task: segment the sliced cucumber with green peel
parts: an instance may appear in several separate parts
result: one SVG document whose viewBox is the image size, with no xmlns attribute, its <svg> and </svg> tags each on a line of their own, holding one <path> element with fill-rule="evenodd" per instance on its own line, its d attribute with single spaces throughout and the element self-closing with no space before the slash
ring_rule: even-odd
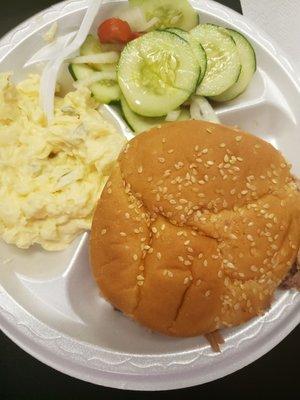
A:
<svg viewBox="0 0 300 400">
<path fill-rule="evenodd" d="M 117 82 L 112 80 L 104 80 L 92 84 L 89 88 L 94 98 L 98 101 L 103 104 L 108 104 L 112 102 L 120 100 L 120 90 L 119 86 Z M 83 64 L 69 64 L 69 70 L 74 80 L 83 80 L 91 77 L 97 72 L 91 68 L 87 65 Z"/>
<path fill-rule="evenodd" d="M 223 93 L 217 96 L 210 97 L 213 101 L 222 102 L 229 101 L 234 99 L 245 91 L 251 80 L 256 70 L 256 57 L 255 52 L 250 42 L 240 33 L 236 31 L 231 29 L 226 29 L 229 33 L 234 39 L 239 53 L 241 64 L 241 72 L 239 76 L 237 81 L 228 89 Z"/>
<path fill-rule="evenodd" d="M 176 34 L 185 40 L 189 43 L 200 65 L 201 70 L 198 81 L 198 85 L 200 84 L 203 79 L 204 78 L 207 66 L 207 59 L 206 54 L 202 46 L 192 35 L 185 31 L 179 28 L 167 28 L 166 30 L 168 31 Z"/>
<path fill-rule="evenodd" d="M 200 72 L 200 66 L 189 44 L 179 36 L 170 32 L 164 31 L 155 31 L 146 34 L 134 40 L 127 45 L 121 54 L 118 66 L 118 81 L 122 92 L 129 106 L 135 113 L 149 117 L 157 117 L 165 115 L 169 112 L 177 108 L 187 100 L 196 88 Z"/>
<path fill-rule="evenodd" d="M 123 114 L 126 121 L 135 133 L 139 133 L 147 131 L 156 126 L 167 122 L 165 117 L 158 117 L 154 118 L 148 117 L 144 117 L 135 113 L 131 110 L 124 97 L 121 95 L 121 105 Z M 189 110 L 185 109 L 182 109 L 178 120 L 187 120 L 191 119 Z"/>
<path fill-rule="evenodd" d="M 80 49 L 80 56 L 83 56 L 95 54 L 102 53 L 102 51 L 101 46 L 99 42 L 93 35 L 89 34 L 86 39 L 84 43 L 82 45 Z M 90 67 L 97 70 L 101 70 L 102 65 L 100 64 L 89 64 Z"/>
<path fill-rule="evenodd" d="M 188 31 L 199 24 L 199 17 L 197 13 L 190 4 L 188 0 L 129 0 L 129 4 L 132 6 L 141 8 L 144 13 L 147 22 L 152 21 L 157 21 L 148 30 L 159 29 L 164 29 L 170 27 L 177 27 Z"/>
<path fill-rule="evenodd" d="M 207 68 L 206 73 L 200 85 L 197 90 L 197 94 L 205 97 L 216 96 L 224 92 L 236 82 L 240 73 L 241 64 L 240 63 L 239 53 L 235 42 L 226 29 L 212 24 L 204 24 L 198 26 L 191 31 L 192 36 L 203 46 L 207 56 Z"/>
<path fill-rule="evenodd" d="M 111 48 L 103 48 L 103 47 L 108 45 L 101 45 L 98 39 L 94 36 L 90 34 L 89 34 L 80 49 L 80 56 L 85 56 L 89 55 L 98 54 L 108 51 L 113 51 L 113 47 Z M 101 71 L 116 71 L 116 64 L 88 64 L 90 67 L 96 70 Z M 113 46 L 113 43 L 112 45 L 109 46 Z"/>
</svg>

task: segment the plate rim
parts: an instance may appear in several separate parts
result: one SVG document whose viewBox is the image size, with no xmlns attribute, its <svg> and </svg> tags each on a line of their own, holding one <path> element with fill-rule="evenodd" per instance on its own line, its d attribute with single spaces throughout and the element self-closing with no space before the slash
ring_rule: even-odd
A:
<svg viewBox="0 0 300 400">
<path fill-rule="evenodd" d="M 178 374 L 177 369 L 163 375 L 169 378 L 164 380 L 160 374 L 154 375 L 140 374 L 103 371 L 87 366 L 85 371 L 83 366 L 76 365 L 75 361 L 67 358 L 60 358 L 39 342 L 35 332 L 30 331 L 29 327 L 24 328 L 25 324 L 21 324 L 12 313 L 10 313 L 2 307 L 1 296 L 7 302 L 15 302 L 2 288 L 0 283 L 0 327 L 7 336 L 21 348 L 43 363 L 70 376 L 89 382 L 114 388 L 137 390 L 166 390 L 183 388 L 206 383 L 230 374 L 250 364 L 272 349 L 300 323 L 300 319 L 297 315 L 295 306 L 300 304 L 300 298 L 299 293 L 293 293 L 289 295 L 289 303 L 285 306 L 290 308 L 290 315 L 282 316 L 281 323 L 282 327 L 272 337 L 268 344 L 255 350 L 221 371 L 199 376 L 199 367 L 189 364 L 184 373 L 180 373 L 181 377 L 185 374 L 190 376 L 177 380 L 169 380 L 170 376 Z M 191 0 L 192 5 L 205 11 L 209 11 L 213 14 L 219 12 L 218 18 L 223 18 L 234 25 L 242 24 L 241 31 L 245 32 L 256 41 L 260 34 L 260 44 L 269 52 L 275 52 L 279 63 L 296 87 L 300 90 L 300 81 L 297 80 L 298 74 L 284 53 L 272 39 L 253 23 L 249 21 L 245 17 L 223 5 L 211 0 L 201 0 L 201 6 L 198 0 Z M 17 45 L 22 41 L 17 39 L 22 32 L 22 40 L 37 30 L 62 16 L 67 15 L 66 9 L 70 6 L 70 13 L 81 10 L 87 7 L 87 0 L 68 0 L 56 4 L 32 16 L 14 28 L 0 39 L 0 59 L 4 58 Z M 27 318 L 31 315 L 17 303 L 13 306 Z M 40 322 L 53 332 L 59 332 Z M 290 316 L 290 320 L 286 324 L 282 323 Z M 61 337 L 69 338 L 64 333 Z M 71 366 L 64 365 L 69 362 Z M 114 2 L 109 0 L 104 3 Z M 32 314 L 31 318 L 36 319 Z"/>
</svg>

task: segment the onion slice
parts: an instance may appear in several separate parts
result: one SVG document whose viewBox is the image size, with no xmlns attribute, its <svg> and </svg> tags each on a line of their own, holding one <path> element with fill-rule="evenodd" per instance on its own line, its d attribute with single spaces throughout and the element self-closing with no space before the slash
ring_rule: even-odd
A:
<svg viewBox="0 0 300 400">
<path fill-rule="evenodd" d="M 74 31 L 67 34 L 57 37 L 57 39 L 53 42 L 44 46 L 39 50 L 24 64 L 24 68 L 28 67 L 32 65 L 40 62 L 44 62 L 52 60 L 57 57 L 57 56 L 69 43 L 75 37 L 76 33 L 76 31 Z"/>
<path fill-rule="evenodd" d="M 103 0 L 90 0 L 88 4 L 87 10 L 80 27 L 73 41 L 60 53 L 55 61 L 50 61 L 44 70 L 41 78 L 40 89 L 40 99 L 43 110 L 49 123 L 53 118 L 54 112 L 54 100 L 57 77 L 58 73 L 63 62 L 79 49 L 85 40 L 90 30 L 95 18 L 98 13 Z"/>
<path fill-rule="evenodd" d="M 170 111 L 167 115 L 165 119 L 166 121 L 171 122 L 178 120 L 179 117 L 181 113 L 181 110 L 173 110 L 175 111 Z"/>
<path fill-rule="evenodd" d="M 129 7 L 129 8 L 118 13 L 118 14 L 115 15 L 122 20 L 126 21 L 130 26 L 131 30 L 137 32 L 141 32 L 146 30 L 147 22 L 144 15 L 143 11 L 138 7 Z"/>
<path fill-rule="evenodd" d="M 195 120 L 204 120 L 216 123 L 220 123 L 220 121 L 214 110 L 210 104 L 204 97 L 200 96 L 194 96 L 192 99 L 190 109 L 191 118 Z"/>
<path fill-rule="evenodd" d="M 111 64 L 117 62 L 119 58 L 119 53 L 111 51 L 112 52 L 108 52 L 97 54 L 93 54 L 84 56 L 80 56 L 73 58 L 75 59 L 70 60 L 71 63 L 80 64 Z"/>
</svg>

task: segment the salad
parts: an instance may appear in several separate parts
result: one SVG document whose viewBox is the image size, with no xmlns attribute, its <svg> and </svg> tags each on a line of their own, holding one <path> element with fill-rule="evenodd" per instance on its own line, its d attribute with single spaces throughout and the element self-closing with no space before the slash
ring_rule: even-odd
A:
<svg viewBox="0 0 300 400">
<path fill-rule="evenodd" d="M 187 0 L 129 0 L 127 8 L 122 10 L 118 16 L 113 16 L 99 24 L 97 35 L 87 34 L 75 57 L 69 59 L 69 71 L 73 78 L 75 87 L 85 86 L 89 88 L 93 97 L 101 104 L 117 104 L 125 120 L 135 133 L 145 131 L 156 125 L 171 121 L 193 119 L 203 119 L 214 122 L 219 122 L 212 106 L 217 102 L 226 102 L 234 99 L 244 92 L 251 81 L 256 69 L 256 58 L 254 49 L 248 39 L 242 34 L 234 30 L 208 23 L 200 23 L 198 14 Z"/>
</svg>

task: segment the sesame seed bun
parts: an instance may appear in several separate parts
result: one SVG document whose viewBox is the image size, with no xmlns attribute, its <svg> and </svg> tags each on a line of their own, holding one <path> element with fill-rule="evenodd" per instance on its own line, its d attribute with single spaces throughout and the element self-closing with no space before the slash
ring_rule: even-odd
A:
<svg viewBox="0 0 300 400">
<path fill-rule="evenodd" d="M 184 121 L 164 125 L 135 137 L 120 156 L 98 204 L 93 221 L 90 245 L 91 262 L 94 276 L 105 298 L 127 315 L 153 330 L 169 335 L 180 336 L 191 336 L 209 333 L 221 328 L 240 324 L 264 312 L 270 305 L 274 292 L 289 271 L 296 258 L 300 243 L 300 197 L 288 166 L 281 154 L 268 143 L 250 134 L 224 126 L 200 121 Z"/>
</svg>

